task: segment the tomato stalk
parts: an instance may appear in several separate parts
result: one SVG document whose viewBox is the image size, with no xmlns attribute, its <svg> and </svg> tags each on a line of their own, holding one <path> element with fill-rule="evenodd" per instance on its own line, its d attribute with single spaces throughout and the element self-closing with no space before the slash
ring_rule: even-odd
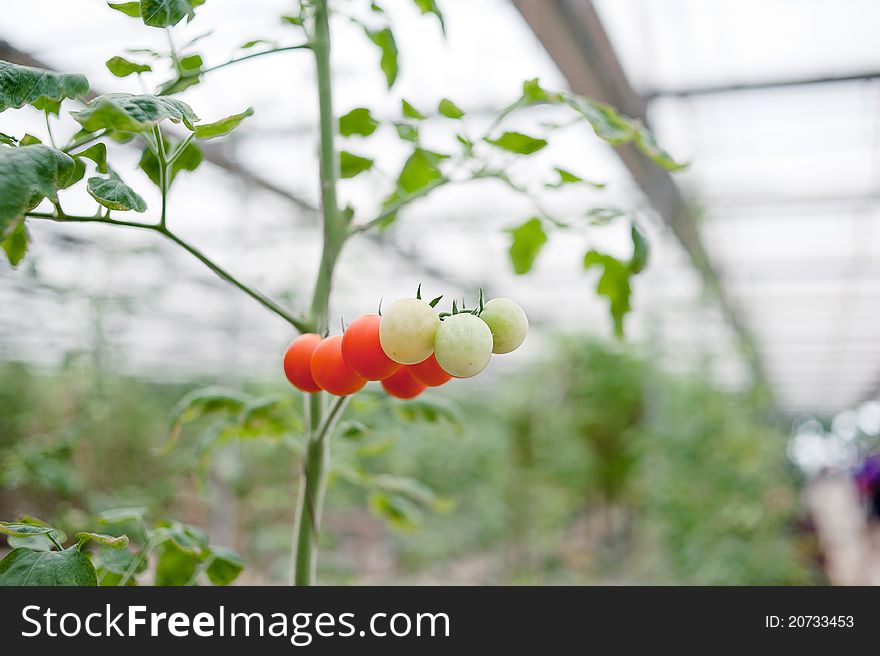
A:
<svg viewBox="0 0 880 656">
<path fill-rule="evenodd" d="M 329 23 L 328 0 L 319 0 L 316 4 L 311 48 L 315 58 L 318 87 L 320 130 L 320 160 L 319 167 L 322 204 L 323 234 L 322 255 L 314 290 L 311 308 L 311 322 L 317 332 L 323 334 L 329 328 L 329 304 L 333 275 L 337 260 L 349 232 L 347 223 L 339 211 L 337 199 L 337 153 L 335 147 L 336 120 L 333 113 L 332 94 L 332 74 L 330 62 L 331 41 Z M 291 562 L 292 583 L 296 585 L 311 585 L 314 580 L 322 505 L 325 490 L 331 433 L 346 404 L 346 397 L 337 399 L 325 417 L 324 401 L 321 393 L 312 393 L 306 401 L 309 416 L 299 495 L 297 502 Z"/>
<path fill-rule="evenodd" d="M 164 230 L 166 223 L 170 166 L 167 159 L 164 138 L 161 130 L 158 124 L 153 129 L 153 133 L 156 145 L 155 155 L 157 159 L 159 171 L 159 184 L 161 195 L 161 211 L 159 225 Z"/>
<path fill-rule="evenodd" d="M 317 562 L 317 550 L 330 456 L 330 439 L 350 397 L 337 397 L 329 410 L 324 414 L 322 394 L 314 392 L 307 397 L 306 448 L 303 458 L 303 473 L 300 478 L 291 555 L 291 577 L 295 585 L 311 585 L 314 581 Z"/>
</svg>

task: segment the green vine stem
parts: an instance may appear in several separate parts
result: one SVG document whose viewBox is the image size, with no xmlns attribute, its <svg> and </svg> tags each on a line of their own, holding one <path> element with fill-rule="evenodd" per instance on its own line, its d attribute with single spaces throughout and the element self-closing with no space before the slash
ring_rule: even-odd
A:
<svg viewBox="0 0 880 656">
<path fill-rule="evenodd" d="M 159 167 L 159 184 L 161 196 L 161 212 L 159 224 L 164 230 L 166 224 L 169 178 L 170 168 L 166 154 L 164 138 L 161 129 L 157 123 L 153 130 L 156 146 L 155 153 Z"/>
<path fill-rule="evenodd" d="M 242 62 L 272 54 L 291 51 L 302 50 L 311 48 L 311 44 L 299 44 L 290 46 L 276 47 L 271 49 L 253 53 L 239 57 L 231 59 L 227 61 L 205 69 L 195 74 L 205 74 L 219 70 Z"/>
<path fill-rule="evenodd" d="M 303 473 L 300 479 L 296 510 L 291 557 L 291 577 L 294 585 L 307 586 L 314 582 L 317 563 L 318 544 L 324 496 L 326 492 L 327 474 L 329 468 L 331 436 L 351 397 L 340 397 L 335 400 L 326 416 L 321 420 L 323 411 L 321 394 L 310 394 L 306 401 L 309 413 L 306 437 L 307 444 L 303 460 Z"/>
<path fill-rule="evenodd" d="M 318 86 L 320 129 L 320 161 L 319 165 L 323 221 L 323 238 L 322 255 L 315 285 L 311 309 L 311 322 L 320 334 L 328 330 L 329 303 L 333 274 L 338 257 L 348 235 L 348 227 L 338 209 L 337 198 L 337 154 L 335 148 L 336 127 L 332 101 L 332 75 L 330 63 L 330 37 L 328 0 L 319 0 L 316 4 L 314 20 L 314 35 L 310 45 L 315 57 Z M 307 439 L 299 495 L 296 508 L 292 560 L 293 584 L 307 586 L 314 582 L 323 497 L 325 492 L 330 440 L 334 428 L 347 402 L 345 398 L 337 399 L 327 415 L 323 418 L 323 402 L 320 393 L 310 395 L 309 403 L 310 427 L 306 435 Z"/>
</svg>

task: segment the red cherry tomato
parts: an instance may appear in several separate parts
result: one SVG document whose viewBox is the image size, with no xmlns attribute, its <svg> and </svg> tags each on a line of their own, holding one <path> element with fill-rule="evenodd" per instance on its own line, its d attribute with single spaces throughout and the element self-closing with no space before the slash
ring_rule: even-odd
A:
<svg viewBox="0 0 880 656">
<path fill-rule="evenodd" d="M 381 381 L 381 385 L 389 395 L 402 399 L 411 399 L 417 396 L 426 389 L 426 386 L 415 379 L 409 369 L 409 367 L 403 367 L 389 377 Z"/>
<path fill-rule="evenodd" d="M 309 333 L 301 335 L 292 341 L 285 352 L 283 360 L 283 366 L 286 377 L 295 387 L 305 392 L 318 392 L 322 389 L 316 384 L 311 372 L 311 360 L 313 352 L 322 339 L 320 335 Z"/>
<path fill-rule="evenodd" d="M 381 380 L 394 374 L 401 366 L 386 355 L 380 344 L 379 337 L 379 328 L 381 317 L 377 314 L 361 315 L 349 325 L 342 338 L 342 354 L 348 366 L 365 379 L 373 381 Z"/>
<path fill-rule="evenodd" d="M 342 336 L 325 337 L 314 349 L 311 360 L 311 373 L 314 380 L 321 389 L 338 396 L 346 396 L 354 393 L 361 389 L 366 383 L 366 379 L 359 375 L 348 366 L 342 356 Z"/>
<path fill-rule="evenodd" d="M 442 369 L 437 362 L 435 355 L 433 353 L 429 358 L 417 364 L 408 366 L 412 375 L 416 380 L 429 387 L 434 387 L 442 385 L 450 380 L 452 376 Z"/>
</svg>

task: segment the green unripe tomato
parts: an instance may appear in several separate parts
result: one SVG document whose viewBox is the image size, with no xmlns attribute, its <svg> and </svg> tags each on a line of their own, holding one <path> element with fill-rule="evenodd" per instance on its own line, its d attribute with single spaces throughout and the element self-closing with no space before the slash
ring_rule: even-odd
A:
<svg viewBox="0 0 880 656">
<path fill-rule="evenodd" d="M 487 365 L 491 356 L 493 344 L 492 333 L 487 324 L 481 319 L 469 313 L 462 313 L 447 317 L 442 321 L 436 334 L 434 349 L 436 359 L 441 368 L 453 376 L 460 378 L 472 377 L 481 372 Z"/>
<path fill-rule="evenodd" d="M 379 328 L 379 340 L 384 353 L 392 360 L 400 364 L 416 364 L 425 360 L 433 354 L 435 336 L 441 322 L 435 310 L 424 300 L 409 298 L 396 301 L 383 313 Z"/>
<path fill-rule="evenodd" d="M 510 353 L 518 348 L 526 338 L 529 327 L 528 319 L 522 308 L 512 300 L 505 298 L 495 298 L 487 302 L 479 316 L 490 328 L 493 338 L 493 353 L 498 354 Z"/>
</svg>

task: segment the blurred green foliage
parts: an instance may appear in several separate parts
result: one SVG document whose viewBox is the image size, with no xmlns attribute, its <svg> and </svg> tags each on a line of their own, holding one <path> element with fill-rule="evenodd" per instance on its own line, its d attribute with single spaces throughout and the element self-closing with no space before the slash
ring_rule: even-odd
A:
<svg viewBox="0 0 880 656">
<path fill-rule="evenodd" d="M 653 362 L 619 346 L 562 338 L 546 360 L 517 375 L 495 378 L 487 389 L 453 384 L 428 392 L 416 402 L 389 402 L 374 391 L 356 395 L 334 440 L 334 458 L 322 537 L 321 579 L 327 582 L 793 584 L 817 581 L 795 525 L 796 486 L 785 456 L 786 435 L 770 421 L 758 396 L 720 391 L 703 375 L 664 375 Z M 64 531 L 109 508 L 134 505 L 205 528 L 211 540 L 234 547 L 247 561 L 243 582 L 280 584 L 286 577 L 301 441 L 301 404 L 295 393 L 281 386 L 250 386 L 233 390 L 159 384 L 101 373 L 77 365 L 44 374 L 19 364 L 0 364 L 0 516 L 11 518 L 25 512 L 46 517 Z"/>
</svg>

